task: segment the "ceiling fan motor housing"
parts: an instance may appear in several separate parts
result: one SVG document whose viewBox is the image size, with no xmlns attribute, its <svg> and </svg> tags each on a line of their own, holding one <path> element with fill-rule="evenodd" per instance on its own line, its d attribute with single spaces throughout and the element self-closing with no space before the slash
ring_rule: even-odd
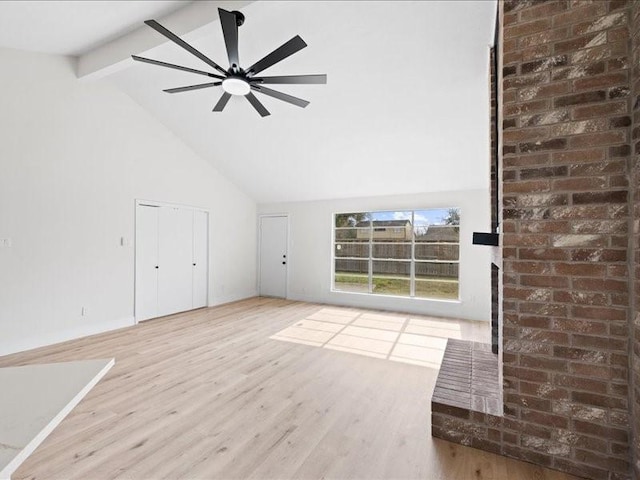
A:
<svg viewBox="0 0 640 480">
<path fill-rule="evenodd" d="M 229 93 L 233 95 L 246 95 L 250 92 L 251 88 L 249 83 L 244 77 L 238 76 L 233 75 L 228 77 L 222 81 L 222 86 L 225 92 Z"/>
</svg>

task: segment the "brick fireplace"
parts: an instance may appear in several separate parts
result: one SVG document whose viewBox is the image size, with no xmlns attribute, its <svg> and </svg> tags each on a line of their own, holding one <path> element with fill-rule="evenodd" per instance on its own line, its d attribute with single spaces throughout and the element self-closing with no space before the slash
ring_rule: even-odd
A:
<svg viewBox="0 0 640 480">
<path fill-rule="evenodd" d="M 502 412 L 437 408 L 433 409 L 433 435 L 589 478 L 606 480 L 639 478 L 640 318 L 637 309 L 640 292 L 640 191 L 640 2 L 620 0 L 513 0 L 500 3 L 501 38 L 499 43 L 500 157 L 502 288 L 502 366 Z"/>
</svg>

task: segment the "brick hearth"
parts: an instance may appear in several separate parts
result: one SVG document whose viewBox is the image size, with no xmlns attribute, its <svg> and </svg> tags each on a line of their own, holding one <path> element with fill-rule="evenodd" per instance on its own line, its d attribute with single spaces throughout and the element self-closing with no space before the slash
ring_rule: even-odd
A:
<svg viewBox="0 0 640 480">
<path fill-rule="evenodd" d="M 438 412 L 449 407 L 454 407 L 466 410 L 497 415 L 501 415 L 500 393 L 497 356 L 491 352 L 491 345 L 482 343 L 450 339 L 449 338 L 432 398 L 432 412 Z"/>
<path fill-rule="evenodd" d="M 499 453 L 500 431 L 489 427 L 501 423 L 501 404 L 497 355 L 492 353 L 490 344 L 450 339 L 447 345 L 432 398 L 432 432 L 433 436 L 458 443 Z"/>
</svg>

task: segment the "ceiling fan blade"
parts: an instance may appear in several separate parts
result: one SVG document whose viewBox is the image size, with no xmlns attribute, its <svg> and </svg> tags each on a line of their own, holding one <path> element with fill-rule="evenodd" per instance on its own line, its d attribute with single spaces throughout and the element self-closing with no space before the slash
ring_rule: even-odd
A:
<svg viewBox="0 0 640 480">
<path fill-rule="evenodd" d="M 281 76 L 259 77 L 251 78 L 251 82 L 256 82 L 260 84 L 327 84 L 327 74 L 318 74 L 316 75 L 303 75 Z"/>
<path fill-rule="evenodd" d="M 301 37 L 297 35 L 287 42 L 257 62 L 247 69 L 247 74 L 250 76 L 254 75 L 264 70 L 306 47 L 307 45 Z"/>
<path fill-rule="evenodd" d="M 252 89 L 261 93 L 295 105 L 304 108 L 311 102 L 277 91 L 268 88 L 263 86 L 252 86 Z"/>
<path fill-rule="evenodd" d="M 226 75 L 226 71 L 216 63 L 189 44 L 154 20 L 148 20 L 143 22 L 164 36 L 200 59 L 220 72 Z"/>
<path fill-rule="evenodd" d="M 225 91 L 215 106 L 212 111 L 215 112 L 222 112 L 225 107 L 231 96 L 232 95 Z"/>
<path fill-rule="evenodd" d="M 218 8 L 220 20 L 222 28 L 228 56 L 230 68 L 239 67 L 238 42 L 238 29 L 236 16 L 234 13 Z"/>
<path fill-rule="evenodd" d="M 202 75 L 223 80 L 225 77 L 214 74 L 200 70 L 164 62 L 134 55 L 132 55 L 133 60 L 154 65 L 161 66 L 178 70 L 185 71 Z"/>
<path fill-rule="evenodd" d="M 270 115 L 269 111 L 265 108 L 261 102 L 250 92 L 246 95 L 246 97 L 253 107 L 257 110 L 259 114 L 263 117 Z"/>
<path fill-rule="evenodd" d="M 174 88 L 166 89 L 162 91 L 170 93 L 177 93 L 196 90 L 201 89 L 217 86 L 221 85 L 223 82 L 214 82 L 210 83 L 198 84 L 189 86 Z"/>
</svg>

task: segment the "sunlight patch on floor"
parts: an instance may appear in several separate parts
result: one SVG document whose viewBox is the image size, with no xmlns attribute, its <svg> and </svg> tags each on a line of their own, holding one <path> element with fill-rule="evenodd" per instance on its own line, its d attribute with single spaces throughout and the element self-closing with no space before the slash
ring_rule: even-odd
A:
<svg viewBox="0 0 640 480">
<path fill-rule="evenodd" d="M 347 309 L 331 308 L 322 309 L 273 335 L 271 339 L 296 343 L 357 354 L 377 358 L 435 368 L 440 366 L 448 338 L 461 339 L 461 327 L 455 320 L 425 319 L 418 319 L 395 314 L 365 313 Z"/>
</svg>

